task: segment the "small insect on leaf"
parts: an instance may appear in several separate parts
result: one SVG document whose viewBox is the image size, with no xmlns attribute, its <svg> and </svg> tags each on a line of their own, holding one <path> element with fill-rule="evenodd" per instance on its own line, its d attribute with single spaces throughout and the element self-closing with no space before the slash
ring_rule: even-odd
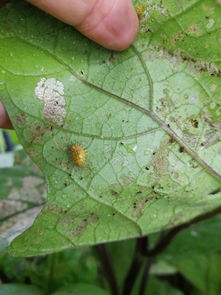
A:
<svg viewBox="0 0 221 295">
<path fill-rule="evenodd" d="M 86 154 L 85 150 L 79 145 L 75 144 L 73 145 L 72 145 L 70 149 L 71 151 L 72 158 L 75 165 L 79 166 L 83 166 L 85 163 L 86 158 Z"/>
<path fill-rule="evenodd" d="M 143 5 L 139 5 L 136 9 L 136 12 L 139 19 L 141 19 L 143 17 L 144 11 L 145 9 Z"/>
</svg>

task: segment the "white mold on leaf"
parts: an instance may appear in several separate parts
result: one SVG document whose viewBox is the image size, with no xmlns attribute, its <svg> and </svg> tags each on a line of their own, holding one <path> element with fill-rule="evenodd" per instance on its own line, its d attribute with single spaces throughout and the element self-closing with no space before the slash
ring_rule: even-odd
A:
<svg viewBox="0 0 221 295">
<path fill-rule="evenodd" d="M 63 125 L 65 116 L 66 116 L 65 104 L 66 104 L 64 97 L 64 87 L 63 83 L 59 81 L 54 78 L 41 78 L 37 85 L 35 89 L 35 93 L 36 97 L 44 102 L 44 118 L 59 126 Z"/>
</svg>

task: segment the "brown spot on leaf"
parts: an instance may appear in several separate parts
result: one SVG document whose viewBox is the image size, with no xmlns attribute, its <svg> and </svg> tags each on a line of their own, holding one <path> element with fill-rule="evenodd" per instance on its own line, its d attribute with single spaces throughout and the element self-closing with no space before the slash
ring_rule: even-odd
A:
<svg viewBox="0 0 221 295">
<path fill-rule="evenodd" d="M 30 140 L 31 143 L 39 143 L 42 139 L 42 138 L 46 133 L 51 132 L 51 126 L 40 125 L 40 124 L 38 125 L 32 125 L 29 129 L 32 135 L 32 136 Z"/>
<path fill-rule="evenodd" d="M 182 153 L 185 151 L 185 148 L 182 146 L 179 147 L 179 152 Z"/>
<path fill-rule="evenodd" d="M 193 120 L 192 118 L 191 123 L 194 128 L 198 128 L 199 127 L 199 123 L 198 120 L 194 119 Z"/>
<path fill-rule="evenodd" d="M 114 52 L 111 52 L 109 59 L 108 59 L 110 63 L 113 63 L 115 58 L 115 56 Z"/>
<path fill-rule="evenodd" d="M 93 223 L 96 223 L 97 222 L 99 218 L 96 216 L 93 215 L 91 216 L 86 219 L 85 218 L 81 221 L 80 222 L 76 227 L 74 230 L 69 231 L 69 233 L 73 236 L 79 236 L 83 233 L 82 232 L 86 230 L 87 226 Z"/>
<path fill-rule="evenodd" d="M 187 30 L 190 34 L 198 37 L 198 36 L 202 35 L 202 31 L 199 27 L 198 24 L 195 23 L 195 24 L 190 25 Z"/>
<path fill-rule="evenodd" d="M 169 149 L 168 148 L 168 139 L 164 140 L 166 141 L 163 141 L 157 151 L 153 153 L 153 157 L 151 162 L 153 166 L 155 174 L 159 177 L 163 178 L 163 179 L 167 180 L 169 176 L 168 169 L 168 159 L 167 161 Z"/>
<path fill-rule="evenodd" d="M 213 120 L 213 118 L 212 117 L 208 115 L 204 115 L 204 120 L 207 124 L 207 129 L 206 129 L 204 137 L 205 139 L 203 143 L 201 143 L 201 147 L 206 148 L 207 148 L 215 144 L 221 140 L 221 121 L 219 120 Z"/>
<path fill-rule="evenodd" d="M 18 124 L 25 124 L 26 120 L 26 114 L 22 112 L 18 114 L 17 114 L 15 118 L 15 120 L 16 120 Z"/>
<path fill-rule="evenodd" d="M 173 144 L 175 141 L 176 140 L 172 137 L 170 137 L 169 142 L 171 144 Z"/>
<path fill-rule="evenodd" d="M 46 205 L 42 211 L 42 212 L 46 212 L 49 211 L 54 213 L 59 214 L 59 215 L 64 213 L 65 209 L 62 208 L 55 204 L 49 204 L 47 205 Z"/>
<path fill-rule="evenodd" d="M 180 31 L 182 32 L 179 32 L 172 36 L 172 37 L 170 41 L 172 45 L 175 45 L 177 41 L 180 41 L 184 39 L 186 35 L 186 32 Z"/>
<path fill-rule="evenodd" d="M 133 206 L 134 210 L 132 215 L 134 216 L 132 217 L 140 217 L 143 213 L 144 208 L 146 203 L 147 203 L 152 199 L 153 199 L 154 196 L 151 194 L 146 197 L 136 202 L 136 205 Z"/>
</svg>

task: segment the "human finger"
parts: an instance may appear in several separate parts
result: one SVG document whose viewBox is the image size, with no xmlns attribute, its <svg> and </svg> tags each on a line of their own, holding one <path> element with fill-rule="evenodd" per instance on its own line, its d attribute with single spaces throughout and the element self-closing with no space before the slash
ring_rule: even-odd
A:
<svg viewBox="0 0 221 295">
<path fill-rule="evenodd" d="M 66 23 L 67 23 L 75 27 L 83 34 L 104 47 L 117 51 L 125 49 L 134 41 L 138 30 L 138 18 L 134 8 L 130 0 L 56 0 L 58 1 L 50 0 L 26 0 L 31 3 Z"/>
</svg>

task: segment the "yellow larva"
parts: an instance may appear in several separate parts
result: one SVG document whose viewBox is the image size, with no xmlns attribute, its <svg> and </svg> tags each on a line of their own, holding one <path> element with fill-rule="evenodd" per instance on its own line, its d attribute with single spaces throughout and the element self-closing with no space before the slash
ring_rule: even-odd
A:
<svg viewBox="0 0 221 295">
<path fill-rule="evenodd" d="M 86 158 L 86 154 L 85 150 L 79 145 L 75 144 L 73 145 L 72 145 L 70 149 L 71 151 L 72 158 L 75 165 L 79 166 L 83 166 L 85 164 Z"/>
<path fill-rule="evenodd" d="M 145 9 L 143 5 L 139 5 L 136 9 L 136 13 L 137 13 L 139 19 L 141 19 L 143 17 L 144 11 Z"/>
</svg>

